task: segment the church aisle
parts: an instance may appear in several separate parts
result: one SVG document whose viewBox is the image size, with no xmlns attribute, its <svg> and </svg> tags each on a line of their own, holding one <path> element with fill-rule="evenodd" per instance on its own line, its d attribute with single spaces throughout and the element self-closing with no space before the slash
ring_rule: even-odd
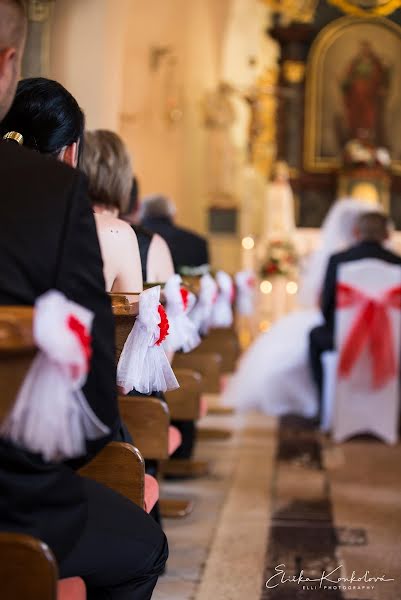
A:
<svg viewBox="0 0 401 600">
<path fill-rule="evenodd" d="M 272 493 L 272 519 L 268 547 L 264 580 L 269 582 L 269 588 L 263 589 L 260 600 L 400 600 L 401 551 L 399 542 L 401 529 L 399 466 L 401 457 L 401 445 L 390 447 L 368 437 L 356 439 L 340 445 L 334 445 L 329 438 L 310 428 L 304 419 L 283 418 L 280 423 Z M 277 565 L 283 565 L 279 569 L 287 579 L 285 583 L 277 572 Z M 302 572 L 304 582 L 291 581 L 291 577 L 297 578 Z M 368 578 L 385 578 L 374 582 Z M 328 578 L 319 582 L 325 572 Z M 345 578 L 336 585 L 337 577 Z M 308 576 L 314 582 L 305 582 Z"/>
<path fill-rule="evenodd" d="M 328 437 L 320 434 L 305 419 L 286 417 L 278 421 L 263 415 L 253 414 L 244 416 L 206 417 L 204 425 L 230 427 L 235 432 L 230 441 L 200 442 L 198 456 L 211 461 L 212 471 L 210 477 L 180 484 L 163 483 L 162 491 L 194 497 L 196 504 L 193 514 L 181 521 L 165 521 L 165 529 L 170 541 L 171 552 L 167 573 L 160 581 L 153 598 L 160 600 L 401 600 L 399 584 L 401 575 L 401 524 L 399 466 L 401 459 L 401 445 L 390 447 L 371 439 L 361 438 L 335 446 Z M 342 583 L 341 588 L 326 581 L 322 587 L 313 583 L 281 582 L 276 569 L 279 564 L 287 577 L 298 576 L 303 569 L 304 578 L 319 579 L 324 572 L 349 579 L 354 571 L 357 577 L 383 577 L 394 581 Z M 270 579 L 271 587 L 264 585 Z"/>
<path fill-rule="evenodd" d="M 211 474 L 206 478 L 180 483 L 164 482 L 161 487 L 163 495 L 190 497 L 195 500 L 194 512 L 183 520 L 164 520 L 164 527 L 169 540 L 170 552 L 166 575 L 160 579 L 153 596 L 153 600 L 200 600 L 242 598 L 258 600 L 269 519 L 268 509 L 273 461 L 276 439 L 276 421 L 268 417 L 259 415 L 209 416 L 202 421 L 202 426 L 230 428 L 234 431 L 233 438 L 225 441 L 203 441 L 198 444 L 197 458 L 209 460 L 211 465 Z"/>
</svg>

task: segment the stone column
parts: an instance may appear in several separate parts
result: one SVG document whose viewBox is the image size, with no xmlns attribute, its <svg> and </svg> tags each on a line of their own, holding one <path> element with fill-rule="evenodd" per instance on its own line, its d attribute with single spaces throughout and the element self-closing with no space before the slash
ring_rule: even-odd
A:
<svg viewBox="0 0 401 600">
<path fill-rule="evenodd" d="M 24 77 L 48 76 L 49 72 L 50 50 L 50 32 L 51 16 L 53 0 L 30 0 L 28 6 L 28 16 L 29 20 L 27 42 L 23 62 L 22 73 Z"/>
</svg>

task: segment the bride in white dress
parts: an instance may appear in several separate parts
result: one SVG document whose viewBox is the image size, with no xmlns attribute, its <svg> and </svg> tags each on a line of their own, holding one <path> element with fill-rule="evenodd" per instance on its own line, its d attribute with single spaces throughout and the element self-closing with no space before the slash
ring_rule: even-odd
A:
<svg viewBox="0 0 401 600">
<path fill-rule="evenodd" d="M 316 417 L 318 404 L 317 393 L 309 370 L 308 357 L 309 333 L 312 328 L 320 324 L 323 318 L 318 307 L 319 296 L 329 257 L 334 253 L 342 250 L 354 243 L 353 230 L 358 216 L 363 212 L 378 209 L 357 200 L 343 199 L 336 202 L 330 210 L 322 226 L 321 243 L 320 247 L 311 257 L 301 280 L 299 301 L 305 308 L 292 313 L 280 319 L 265 333 L 260 335 L 242 357 L 237 371 L 230 380 L 223 395 L 223 402 L 235 407 L 240 411 L 256 409 L 270 415 L 279 416 L 290 413 L 308 417 Z"/>
</svg>

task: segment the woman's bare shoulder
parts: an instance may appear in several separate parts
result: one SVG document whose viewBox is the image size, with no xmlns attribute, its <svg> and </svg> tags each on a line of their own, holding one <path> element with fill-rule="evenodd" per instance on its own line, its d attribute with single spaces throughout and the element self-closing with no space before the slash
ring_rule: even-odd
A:
<svg viewBox="0 0 401 600">
<path fill-rule="evenodd" d="M 103 233 L 109 232 L 113 234 L 117 234 L 121 236 L 126 239 L 132 239 L 132 237 L 136 238 L 136 235 L 131 226 L 126 222 L 118 218 L 108 214 L 102 213 L 95 213 L 95 218 L 98 229 L 100 231 Z"/>
</svg>

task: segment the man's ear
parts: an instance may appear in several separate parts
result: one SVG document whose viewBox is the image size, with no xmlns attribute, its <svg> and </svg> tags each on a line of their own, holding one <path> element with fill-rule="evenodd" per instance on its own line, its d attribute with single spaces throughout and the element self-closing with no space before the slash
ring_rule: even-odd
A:
<svg viewBox="0 0 401 600">
<path fill-rule="evenodd" d="M 62 149 L 60 153 L 58 158 L 63 162 L 76 169 L 78 162 L 78 144 L 75 142 L 70 145 Z"/>
<path fill-rule="evenodd" d="M 17 50 L 11 47 L 10 48 L 6 48 L 0 51 L 0 94 L 5 92 L 9 87 L 12 80 L 15 76 L 15 63 L 17 59 Z"/>
</svg>

